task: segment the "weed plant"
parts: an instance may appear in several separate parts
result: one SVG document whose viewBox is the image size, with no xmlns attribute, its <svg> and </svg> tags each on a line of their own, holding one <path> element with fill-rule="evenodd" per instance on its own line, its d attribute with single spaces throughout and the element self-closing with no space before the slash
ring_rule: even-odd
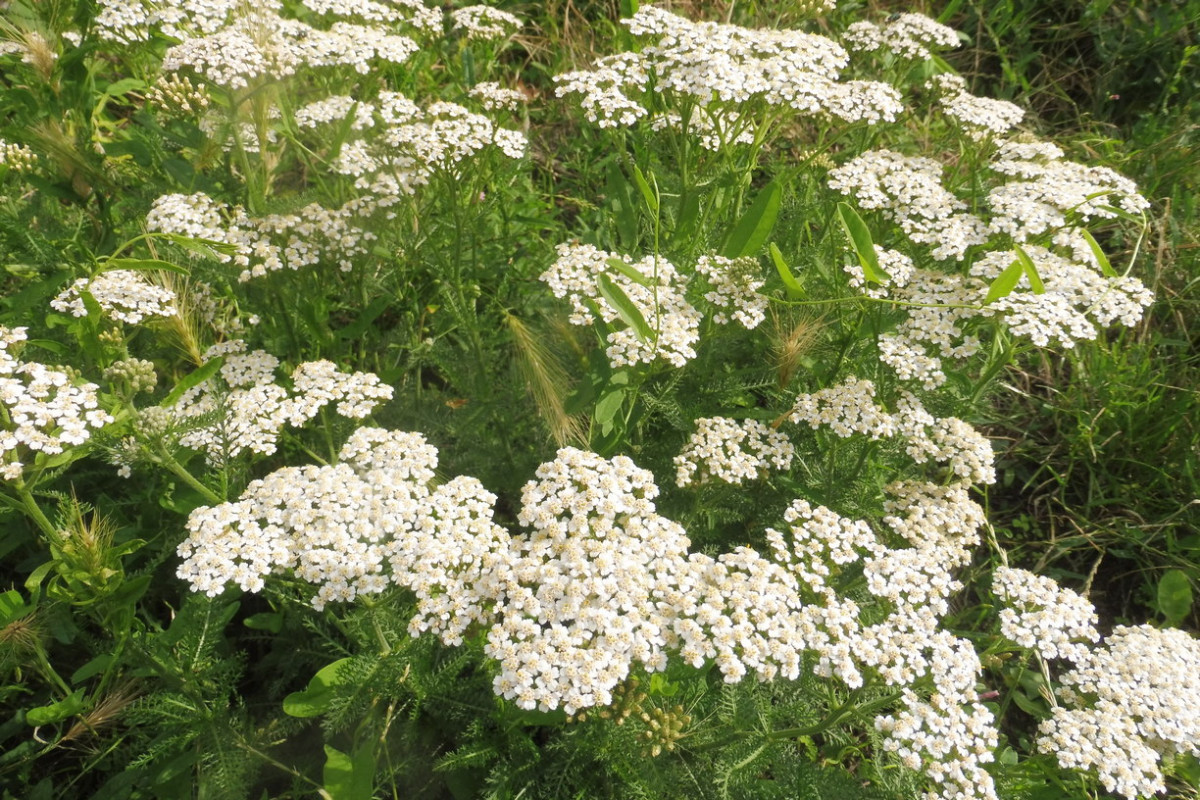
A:
<svg viewBox="0 0 1200 800">
<path fill-rule="evenodd" d="M 1184 82 L 1193 68 L 1188 17 L 1149 11 L 1165 66 L 1097 4 L 1050 23 L 1011 3 L 995 16 L 967 1 L 945 11 L 969 36 L 921 14 L 817 0 L 674 8 L 604 3 L 434 7 L 415 0 L 10 1 L 0 24 L 0 498 L 5 516 L 0 614 L 0 784 L 6 798 L 739 797 L 1192 797 L 1200 779 L 1200 648 L 1194 630 L 1196 438 L 1190 268 L 1195 234 Z M 1102 123 L 1078 119 L 1084 95 L 1111 88 L 1111 54 L 1144 66 L 1137 79 L 1163 88 Z"/>
</svg>

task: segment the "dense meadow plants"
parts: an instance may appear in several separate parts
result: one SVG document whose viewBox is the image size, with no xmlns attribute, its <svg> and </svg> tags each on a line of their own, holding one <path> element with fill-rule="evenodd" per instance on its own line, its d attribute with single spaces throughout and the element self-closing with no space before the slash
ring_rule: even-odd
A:
<svg viewBox="0 0 1200 800">
<path fill-rule="evenodd" d="M 942 57 L 962 35 L 925 15 L 793 3 L 788 26 L 712 21 L 633 2 L 596 58 L 549 71 L 537 59 L 535 10 L 375 0 L 13 2 L 6 4 L 1 46 L 0 233 L 6 268 L 0 320 L 0 497 L 6 510 L 0 612 L 5 797 L 1064 797 L 1194 792 L 1200 730 L 1200 643 L 1188 632 L 1097 612 L 1083 579 L 1061 584 L 1009 560 L 988 521 L 988 490 L 998 480 L 988 414 L 998 376 L 1028 353 L 1086 350 L 1112 329 L 1137 325 L 1154 299 L 1129 261 L 1114 263 L 1101 243 L 1143 230 L 1150 205 L 1130 179 L 1039 137 L 1020 105 L 976 95 Z"/>
</svg>

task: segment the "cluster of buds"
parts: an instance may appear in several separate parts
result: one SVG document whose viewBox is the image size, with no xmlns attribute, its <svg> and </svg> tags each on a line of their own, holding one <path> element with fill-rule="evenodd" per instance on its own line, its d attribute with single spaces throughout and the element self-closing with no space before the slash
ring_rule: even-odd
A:
<svg viewBox="0 0 1200 800">
<path fill-rule="evenodd" d="M 641 720 L 647 727 L 639 736 L 644 740 L 646 752 L 652 757 L 657 757 L 664 751 L 671 752 L 676 749 L 676 743 L 685 736 L 684 731 L 692 722 L 692 718 L 681 705 L 676 705 L 668 709 L 657 707 L 641 714 Z"/>
</svg>

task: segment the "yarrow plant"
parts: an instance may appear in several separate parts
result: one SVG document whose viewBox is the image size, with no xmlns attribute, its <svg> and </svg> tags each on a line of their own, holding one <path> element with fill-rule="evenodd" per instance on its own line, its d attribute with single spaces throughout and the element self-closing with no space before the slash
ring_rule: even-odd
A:
<svg viewBox="0 0 1200 800">
<path fill-rule="evenodd" d="M 14 588 L 0 595 L 0 678 L 17 675 L 15 722 L 40 736 L 0 759 L 29 788 L 62 776 L 41 757 L 87 737 L 111 748 L 81 771 L 125 771 L 89 788 L 167 796 L 365 796 L 389 783 L 433 796 L 887 796 L 992 800 L 1049 780 L 1066 793 L 1147 797 L 1187 778 L 1200 740 L 1200 645 L 1185 631 L 1114 622 L 1076 587 L 1009 563 L 988 518 L 996 485 L 1017 493 L 994 444 L 1007 434 L 986 405 L 1006 366 L 1037 348 L 1084 351 L 1112 327 L 1139 325 L 1154 293 L 1105 253 L 1151 206 L 1131 180 L 1033 135 L 1038 122 L 1018 104 L 975 95 L 942 55 L 965 37 L 924 14 L 860 15 L 823 0 L 789 4 L 795 29 L 745 27 L 746 7 L 709 22 L 638 2 L 616 30 L 625 49 L 552 73 L 538 38 L 560 24 L 486 5 L 436 7 L 417 0 L 96 1 L 71 17 L 16 2 L 0 53 L 15 100 L 1 109 L 0 178 L 25 193 L 0 199 L 0 238 L 13 249 L 0 333 L 0 501 L 33 523 L 13 526 Z M 78 354 L 78 366 L 37 364 L 41 353 Z M 55 791 L 78 793 L 89 779 L 74 775 Z"/>
</svg>

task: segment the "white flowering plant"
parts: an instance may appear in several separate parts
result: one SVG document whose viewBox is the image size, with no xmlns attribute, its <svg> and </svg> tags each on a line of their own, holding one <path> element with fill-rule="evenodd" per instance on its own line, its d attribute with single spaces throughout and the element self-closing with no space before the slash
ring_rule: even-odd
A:
<svg viewBox="0 0 1200 800">
<path fill-rule="evenodd" d="M 0 101 L 0 231 L 13 251 L 0 318 L 0 498 L 14 522 L 0 547 L 11 588 L 0 595 L 0 700 L 7 714 L 0 779 L 47 795 L 367 798 L 391 791 L 425 797 L 1026 797 L 1050 785 L 1064 797 L 1145 797 L 1196 784 L 1200 647 L 1176 598 L 1158 601 L 1169 627 L 1144 624 L 1088 597 L 1091 578 L 1026 564 L 993 523 L 1006 486 L 997 388 L 1023 362 L 1089 350 L 1144 321 L 1155 294 L 1136 275 L 1151 204 L 1129 177 L 1046 138 L 1020 104 L 974 94 L 951 60 L 964 35 L 927 15 L 804 0 L 770 24 L 732 3 L 720 22 L 634 1 L 589 63 L 545 58 L 578 9 L 425 3 L 421 0 L 106 0 L 11 2 L 0 51 L 7 93 Z"/>
</svg>

